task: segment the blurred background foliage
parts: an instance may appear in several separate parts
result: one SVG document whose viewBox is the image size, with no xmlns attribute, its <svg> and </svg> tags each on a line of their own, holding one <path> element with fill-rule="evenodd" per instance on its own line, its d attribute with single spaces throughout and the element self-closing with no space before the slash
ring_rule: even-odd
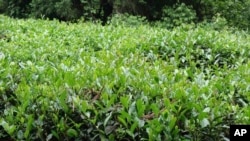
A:
<svg viewBox="0 0 250 141">
<path fill-rule="evenodd" d="M 161 25 L 162 27 L 171 28 L 179 25 L 183 23 L 198 23 L 207 22 L 205 23 L 213 22 L 217 18 L 222 18 L 226 22 L 228 26 L 232 26 L 237 27 L 243 29 L 249 29 L 250 25 L 250 0 L 191 0 L 193 1 L 187 0 L 110 0 L 113 4 L 114 9 L 113 12 L 113 18 L 118 15 L 123 16 L 119 20 L 132 20 L 132 23 L 134 23 L 134 16 L 138 17 L 142 17 L 151 23 L 157 23 L 157 25 Z M 100 0 L 28 0 L 0 0 L 0 13 L 13 17 L 18 18 L 39 18 L 58 19 L 61 21 L 76 21 L 80 19 L 95 21 L 99 19 L 98 13 L 100 6 Z M 133 18 L 123 18 L 127 16 Z"/>
</svg>

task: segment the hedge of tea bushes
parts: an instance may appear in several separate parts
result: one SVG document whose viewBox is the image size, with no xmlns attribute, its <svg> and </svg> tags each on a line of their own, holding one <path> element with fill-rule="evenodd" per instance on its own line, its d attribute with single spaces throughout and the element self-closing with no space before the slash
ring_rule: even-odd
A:
<svg viewBox="0 0 250 141">
<path fill-rule="evenodd" d="M 55 21 L 36 20 L 30 19 L 18 20 L 0 16 L 0 116 L 0 139 L 25 140 L 221 140 L 229 138 L 229 124 L 249 124 L 250 77 L 250 65 L 249 61 L 250 53 L 250 35 L 241 31 L 226 30 L 218 31 L 207 28 L 187 25 L 170 30 L 140 25 L 132 27 L 122 26 L 102 26 L 91 23 L 67 23 Z"/>
</svg>

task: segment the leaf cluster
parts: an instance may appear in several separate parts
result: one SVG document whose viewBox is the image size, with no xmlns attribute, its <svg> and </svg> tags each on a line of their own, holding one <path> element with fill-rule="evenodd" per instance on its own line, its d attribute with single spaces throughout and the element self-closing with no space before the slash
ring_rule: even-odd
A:
<svg viewBox="0 0 250 141">
<path fill-rule="evenodd" d="M 140 25 L 136 26 L 110 25 L 104 27 L 94 23 L 68 23 L 33 19 L 21 20 L 12 19 L 4 16 L 0 16 L 0 28 L 4 36 L 0 41 L 0 139 L 11 140 L 114 140 L 221 140 L 229 138 L 228 128 L 230 124 L 249 124 L 250 113 L 249 108 L 250 81 L 249 77 L 250 37 L 246 32 L 226 30 L 217 31 L 207 27 L 197 27 L 186 25 L 170 30 Z"/>
</svg>

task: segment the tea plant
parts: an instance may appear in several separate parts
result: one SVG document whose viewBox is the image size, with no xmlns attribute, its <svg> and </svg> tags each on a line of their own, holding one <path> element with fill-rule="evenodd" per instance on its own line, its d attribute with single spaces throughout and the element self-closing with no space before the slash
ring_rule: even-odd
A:
<svg viewBox="0 0 250 141">
<path fill-rule="evenodd" d="M 250 91 L 250 64 L 249 60 L 250 54 L 250 36 L 246 32 L 226 30 L 218 31 L 208 28 L 185 25 L 169 31 L 164 29 L 150 27 L 146 25 L 131 26 L 117 25 L 102 26 L 91 23 L 67 23 L 55 21 L 35 20 L 31 19 L 23 20 L 18 20 L 0 16 L 0 28 L 5 37 L 0 39 L 0 138 L 4 140 L 112 140 L 224 140 L 229 138 L 229 124 L 249 124 L 250 113 L 249 109 Z"/>
</svg>

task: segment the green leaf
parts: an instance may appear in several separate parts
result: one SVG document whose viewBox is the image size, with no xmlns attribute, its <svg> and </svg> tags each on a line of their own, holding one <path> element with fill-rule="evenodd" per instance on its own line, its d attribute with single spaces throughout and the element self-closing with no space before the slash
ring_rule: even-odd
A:
<svg viewBox="0 0 250 141">
<path fill-rule="evenodd" d="M 129 98 L 129 96 L 122 96 L 121 95 L 120 100 L 122 104 L 125 108 L 126 109 L 128 109 L 130 101 Z"/>
<path fill-rule="evenodd" d="M 177 119 L 175 118 L 177 117 L 172 117 L 172 118 L 169 122 L 169 129 L 172 130 L 173 130 L 176 124 Z"/>
<path fill-rule="evenodd" d="M 121 122 L 127 129 L 128 126 L 126 120 L 124 119 L 120 116 L 117 117 L 119 122 Z"/>
<path fill-rule="evenodd" d="M 208 119 L 206 118 L 205 118 L 201 120 L 200 124 L 202 128 L 207 127 L 209 124 L 210 126 L 210 123 Z"/>
<path fill-rule="evenodd" d="M 32 125 L 34 121 L 33 115 L 28 115 L 28 121 L 26 127 L 27 125 L 24 135 L 24 137 L 27 138 L 29 137 L 31 129 L 32 129 Z"/>
<path fill-rule="evenodd" d="M 137 113 L 139 117 L 141 117 L 145 114 L 144 113 L 146 107 L 141 99 L 139 99 L 136 101 Z"/>
<path fill-rule="evenodd" d="M 52 139 L 53 135 L 54 134 L 50 134 L 46 137 L 46 141 L 48 141 Z"/>
<path fill-rule="evenodd" d="M 67 135 L 70 137 L 77 137 L 78 136 L 78 132 L 74 129 L 70 128 L 72 129 L 68 129 L 67 131 Z"/>
<path fill-rule="evenodd" d="M 20 129 L 17 133 L 17 138 L 21 140 L 22 138 L 23 140 L 24 134 L 22 130 L 21 130 Z"/>
<path fill-rule="evenodd" d="M 105 134 L 108 135 L 112 133 L 116 128 L 115 124 L 114 126 L 105 126 Z"/>
<path fill-rule="evenodd" d="M 135 120 L 138 124 L 138 127 L 141 128 L 145 125 L 145 121 L 140 119 L 136 117 Z"/>
<path fill-rule="evenodd" d="M 67 103 L 66 105 L 67 101 L 67 94 L 64 90 L 59 97 L 59 100 L 60 104 L 65 112 L 67 113 L 69 110 Z"/>
<path fill-rule="evenodd" d="M 59 136 L 57 132 L 53 130 L 51 132 L 53 136 L 57 138 L 59 141 Z"/>
<path fill-rule="evenodd" d="M 105 118 L 104 123 L 104 127 L 105 127 L 112 116 L 113 113 L 111 111 L 108 116 Z"/>
<path fill-rule="evenodd" d="M 135 108 L 136 102 L 134 101 L 129 107 L 128 115 L 129 114 L 131 116 L 136 113 L 136 106 Z"/>
<path fill-rule="evenodd" d="M 16 130 L 16 126 L 14 125 L 9 125 L 7 122 L 2 119 L 0 120 L 0 124 L 8 134 L 13 135 L 14 131 Z"/>
<path fill-rule="evenodd" d="M 158 115 L 160 111 L 157 105 L 158 104 L 152 103 L 150 106 L 152 110 L 155 115 Z"/>
<path fill-rule="evenodd" d="M 134 133 L 135 130 L 138 126 L 138 122 L 134 122 L 131 127 L 130 130 L 131 133 Z"/>
</svg>

